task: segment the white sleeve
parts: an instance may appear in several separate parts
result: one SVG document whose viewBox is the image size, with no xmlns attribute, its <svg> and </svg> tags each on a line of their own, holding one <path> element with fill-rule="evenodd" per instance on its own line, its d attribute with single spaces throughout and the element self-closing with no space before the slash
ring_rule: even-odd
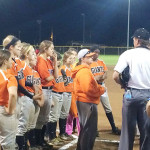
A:
<svg viewBox="0 0 150 150">
<path fill-rule="evenodd" d="M 120 73 L 122 73 L 124 69 L 128 66 L 127 59 L 128 58 L 127 55 L 127 51 L 124 52 L 124 53 L 120 55 L 119 59 L 114 69 L 116 71 Z"/>
</svg>

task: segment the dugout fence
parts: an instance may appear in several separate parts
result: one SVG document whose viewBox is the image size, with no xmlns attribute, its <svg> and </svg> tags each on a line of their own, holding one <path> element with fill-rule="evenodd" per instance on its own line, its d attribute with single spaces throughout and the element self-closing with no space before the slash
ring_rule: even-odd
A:
<svg viewBox="0 0 150 150">
<path fill-rule="evenodd" d="M 99 46 L 100 51 L 102 55 L 119 55 L 123 53 L 123 52 L 127 50 L 127 48 L 125 47 L 120 47 L 106 46 Z M 55 50 L 62 54 L 70 48 L 74 48 L 78 51 L 84 48 L 86 48 L 90 49 L 90 46 L 55 46 Z M 39 47 L 37 45 L 35 46 L 34 44 L 34 47 Z M 0 47 L 1 48 L 3 48 L 1 44 Z M 130 49 L 132 48 L 131 46 Z"/>
</svg>

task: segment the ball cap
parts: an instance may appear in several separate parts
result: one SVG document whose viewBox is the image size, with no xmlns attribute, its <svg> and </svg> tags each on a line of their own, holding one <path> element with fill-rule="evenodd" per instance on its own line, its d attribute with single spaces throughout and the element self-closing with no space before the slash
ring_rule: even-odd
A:
<svg viewBox="0 0 150 150">
<path fill-rule="evenodd" d="M 140 28 L 136 30 L 133 35 L 132 38 L 137 37 L 135 38 L 146 40 L 148 41 L 150 37 L 150 33 L 145 29 L 144 28 Z"/>
<path fill-rule="evenodd" d="M 90 57 L 91 56 L 95 55 L 95 53 L 93 53 L 88 49 L 81 49 L 78 53 L 78 59 L 80 59 L 86 56 Z"/>
</svg>

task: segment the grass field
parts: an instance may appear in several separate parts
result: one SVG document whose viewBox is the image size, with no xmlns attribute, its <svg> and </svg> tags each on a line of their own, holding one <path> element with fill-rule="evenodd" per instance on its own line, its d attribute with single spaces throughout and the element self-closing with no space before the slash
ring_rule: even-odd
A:
<svg viewBox="0 0 150 150">
<path fill-rule="evenodd" d="M 103 60 L 107 66 L 112 66 L 116 65 L 117 61 L 118 61 L 119 55 L 100 55 L 99 59 Z"/>
</svg>

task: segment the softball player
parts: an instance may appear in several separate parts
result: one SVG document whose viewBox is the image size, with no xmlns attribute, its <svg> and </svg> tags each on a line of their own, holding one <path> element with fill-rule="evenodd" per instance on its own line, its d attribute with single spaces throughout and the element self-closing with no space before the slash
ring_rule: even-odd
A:
<svg viewBox="0 0 150 150">
<path fill-rule="evenodd" d="M 150 56 L 150 52 L 148 48 L 147 47 L 149 43 L 149 41 L 150 35 L 148 31 L 143 28 L 141 28 L 136 30 L 133 36 L 133 40 L 134 48 L 126 51 L 120 56 L 117 64 L 114 69 L 115 70 L 113 76 L 114 80 L 119 84 L 121 84 L 120 79 L 120 75 L 127 66 L 129 66 L 129 70 L 130 78 L 128 83 L 128 87 L 125 89 L 125 93 L 123 97 L 122 119 L 122 125 L 120 141 L 119 146 L 119 150 L 132 150 L 134 141 L 136 122 L 138 126 L 140 133 L 140 150 L 145 137 L 145 122 L 147 117 L 145 109 L 146 109 L 146 103 L 150 96 L 150 62 L 149 60 Z M 146 142 L 144 146 L 145 147 L 147 147 Z M 139 60 L 140 57 L 140 62 Z"/>
<path fill-rule="evenodd" d="M 12 60 L 10 52 L 6 50 L 0 50 L 0 90 L 0 145 L 2 146 L 3 150 L 15 150 L 16 146 L 15 143 L 16 135 L 16 131 L 17 123 L 16 125 L 17 119 L 16 114 L 16 110 L 17 92 L 17 82 L 15 77 L 7 72 L 7 68 L 8 70 L 11 66 Z"/>
<path fill-rule="evenodd" d="M 90 65 L 92 74 L 96 77 L 96 76 L 101 75 L 103 79 L 103 81 L 98 84 L 102 84 L 100 85 L 105 86 L 104 80 L 107 78 L 107 72 L 108 70 L 104 62 L 103 61 L 98 59 L 100 52 L 98 48 L 97 47 L 93 47 L 92 49 L 91 47 L 92 51 L 96 54 L 93 56 L 93 60 L 94 62 Z M 112 133 L 117 134 L 115 135 L 120 135 L 120 130 L 115 126 L 114 117 L 113 119 L 112 109 L 110 104 L 108 95 L 107 90 L 103 95 L 102 94 L 100 98 L 101 102 L 101 103 L 105 111 L 107 118 L 108 119 L 110 124 L 112 128 Z M 97 136 L 99 136 L 99 134 L 97 131 Z"/>
<path fill-rule="evenodd" d="M 93 62 L 92 56 L 93 58 L 94 53 L 89 53 L 91 52 L 87 49 L 83 49 L 79 51 L 78 56 L 79 62 L 76 67 L 72 70 L 73 74 L 72 76 L 74 80 L 74 87 L 75 93 L 77 97 L 77 106 L 80 124 L 80 128 L 81 128 L 78 140 L 77 146 L 77 150 L 92 150 L 93 148 L 96 136 L 97 122 L 97 105 L 100 101 L 100 95 L 101 95 L 105 92 L 105 88 L 98 84 L 91 72 L 89 65 Z"/>
<path fill-rule="evenodd" d="M 80 126 L 79 122 L 77 109 L 76 104 L 76 96 L 73 90 L 72 95 L 72 97 L 70 109 L 69 114 L 67 119 L 66 128 L 66 133 L 69 135 L 73 134 L 71 133 L 75 131 L 76 125 L 77 125 L 78 136 L 80 131 Z M 73 57 L 71 68 L 73 69 L 76 65 L 77 64 L 76 61 L 77 57 L 77 53 L 76 49 L 72 48 L 69 48 L 68 51 L 72 53 L 74 55 L 74 59 Z"/>
<path fill-rule="evenodd" d="M 69 85 L 65 86 L 65 90 L 63 94 L 63 102 L 62 106 L 61 111 L 59 122 L 60 134 L 59 132 L 60 136 L 59 137 L 63 140 L 71 140 L 73 139 L 72 136 L 68 135 L 66 132 L 66 126 L 67 116 L 68 118 L 71 102 L 71 92 L 73 92 L 73 79 L 71 77 L 72 73 L 71 72 L 71 67 L 74 56 L 72 53 L 67 51 L 67 52 L 64 53 L 63 60 L 63 67 L 62 65 L 61 69 L 64 69 L 65 73 L 66 72 L 68 84 Z"/>
<path fill-rule="evenodd" d="M 28 132 L 28 137 L 31 149 L 32 148 L 38 147 L 37 146 L 36 144 L 37 140 L 36 142 L 35 132 L 35 128 L 38 116 L 40 111 L 40 106 L 41 108 L 44 104 L 44 98 L 42 92 L 41 80 L 39 75 L 37 71 L 34 70 L 34 66 L 35 67 L 37 62 L 37 58 L 35 54 L 34 55 L 34 59 L 29 61 L 29 64 L 32 69 L 33 75 L 33 86 L 35 87 L 34 89 L 35 93 L 41 93 L 42 95 L 41 94 L 41 99 L 34 101 L 33 102 L 35 107 L 35 111 L 34 116 L 30 122 L 29 126 L 28 124 L 28 129 L 30 129 L 29 134 Z"/>
<path fill-rule="evenodd" d="M 16 140 L 19 147 L 19 149 L 27 149 L 27 145 L 28 133 L 30 133 L 30 130 L 35 128 L 31 125 L 33 125 L 33 121 L 36 117 L 37 120 L 37 115 L 34 114 L 38 111 L 39 111 L 39 108 L 36 107 L 36 99 L 35 101 L 31 98 L 30 98 L 25 95 L 24 95 L 18 100 L 20 101 L 21 109 L 20 113 L 18 126 Z M 23 73 L 25 80 L 25 87 L 27 91 L 31 93 L 31 95 L 34 95 L 35 93 L 35 91 L 33 87 L 33 71 L 31 67 L 29 62 L 34 60 L 35 58 L 35 51 L 33 47 L 30 44 L 24 43 L 22 47 L 21 54 L 21 59 L 24 61 L 25 65 L 23 72 Z M 39 99 L 41 98 L 41 94 L 36 94 L 39 95 Z"/>
<path fill-rule="evenodd" d="M 48 142 L 54 146 L 59 146 L 65 143 L 57 137 L 56 136 L 56 132 L 57 122 L 59 119 L 60 115 L 63 102 L 63 92 L 65 91 L 64 87 L 64 83 L 63 78 L 61 72 L 61 61 L 62 57 L 60 53 L 57 53 L 57 63 L 59 70 L 58 74 L 58 78 L 55 79 L 54 84 L 52 91 L 52 96 L 53 106 L 51 108 L 49 119 L 49 121 L 47 125 L 48 138 L 50 139 L 46 139 L 50 141 Z"/>
<path fill-rule="evenodd" d="M 42 87 L 42 91 L 44 96 L 44 104 L 40 111 L 37 122 L 36 127 L 35 134 L 39 145 L 44 146 L 52 147 L 45 142 L 44 138 L 46 126 L 45 126 L 49 120 L 50 113 L 51 107 L 52 98 L 52 94 L 51 94 L 54 83 L 54 79 L 58 77 L 57 58 L 56 54 L 54 52 L 54 46 L 52 42 L 50 41 L 44 40 L 46 41 L 41 42 L 39 47 L 40 53 L 40 54 L 37 58 L 37 62 L 36 69 L 40 76 L 41 80 Z M 52 60 L 53 58 L 53 62 L 48 58 L 49 56 Z"/>
</svg>

